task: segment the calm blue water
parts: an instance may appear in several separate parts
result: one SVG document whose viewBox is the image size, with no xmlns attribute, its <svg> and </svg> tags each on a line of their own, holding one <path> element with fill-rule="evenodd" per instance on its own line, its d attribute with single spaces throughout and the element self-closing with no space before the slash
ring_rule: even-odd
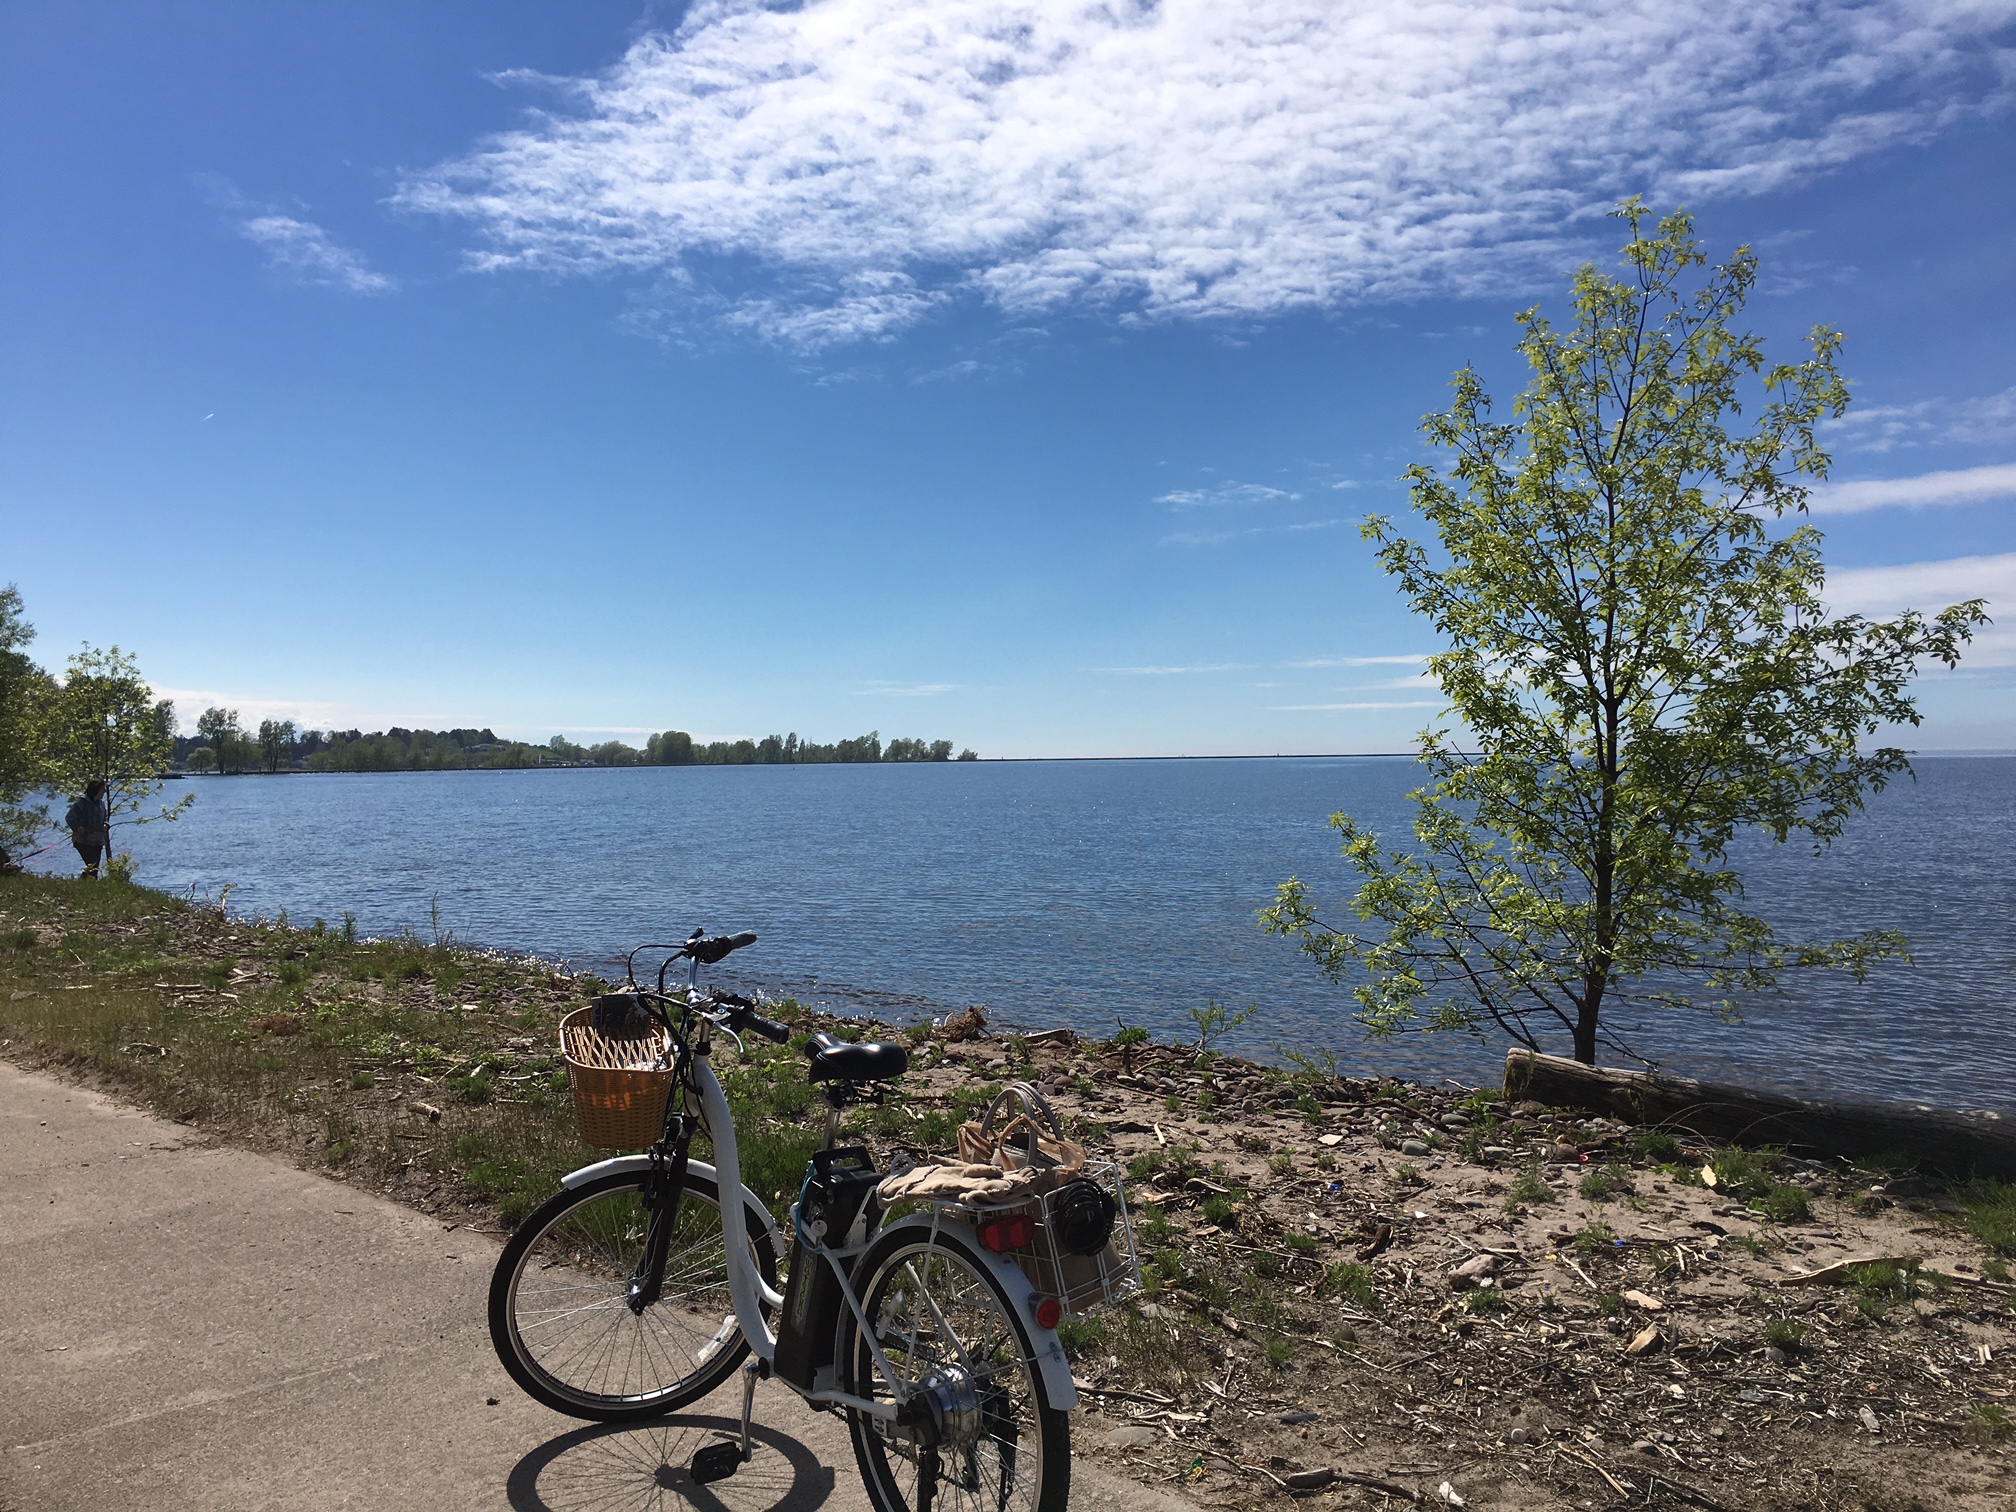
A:
<svg viewBox="0 0 2016 1512">
<path fill-rule="evenodd" d="M 1239 1048 L 1334 1046 L 1352 1069 L 1489 1081 L 1502 1065 L 1502 1041 L 1420 1034 L 1369 1044 L 1349 1018 L 1349 1004 L 1289 943 L 1260 935 L 1253 918 L 1281 878 L 1299 872 L 1340 917 L 1351 884 L 1323 820 L 1340 807 L 1400 837 L 1418 770 L 1408 761 L 1335 759 L 633 769 L 192 780 L 197 805 L 181 822 L 126 832 L 146 882 L 213 893 L 232 882 L 232 908 L 335 921 L 348 908 L 368 934 L 427 928 L 436 894 L 443 926 L 465 940 L 558 956 L 604 972 L 634 942 L 753 927 L 763 938 L 725 978 L 902 1021 L 979 1002 L 1009 1022 L 1107 1033 L 1119 1019 L 1177 1038 L 1206 999 L 1263 1005 Z M 1820 973 L 1731 1029 L 1694 1014 L 1632 1026 L 1639 1048 L 1678 1070 L 1809 1090 L 2016 1109 L 2016 1039 L 2009 1005 L 2016 893 L 2016 758 L 1921 758 L 1918 779 L 1886 793 L 1829 856 L 1759 849 L 1746 864 L 1753 904 L 1785 926 L 1819 933 L 1897 926 L 1911 935 L 1918 962 L 1879 971 L 1865 986 Z"/>
</svg>

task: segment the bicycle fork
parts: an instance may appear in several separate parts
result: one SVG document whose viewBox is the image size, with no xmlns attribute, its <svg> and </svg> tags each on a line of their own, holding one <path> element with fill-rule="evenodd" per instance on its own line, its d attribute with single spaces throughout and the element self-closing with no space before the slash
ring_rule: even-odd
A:
<svg viewBox="0 0 2016 1512">
<path fill-rule="evenodd" d="M 651 1153 L 651 1167 L 643 1187 L 643 1201 L 649 1217 L 644 1249 L 628 1282 L 627 1304 L 634 1315 L 640 1315 L 659 1300 L 687 1171 L 689 1149 L 693 1131 L 691 1116 L 680 1114 L 670 1151 L 655 1146 Z"/>
</svg>

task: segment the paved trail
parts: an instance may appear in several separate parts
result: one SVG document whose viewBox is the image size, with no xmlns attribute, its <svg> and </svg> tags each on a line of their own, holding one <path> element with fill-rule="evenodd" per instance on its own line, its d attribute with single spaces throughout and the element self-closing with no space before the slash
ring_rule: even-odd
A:
<svg viewBox="0 0 2016 1512">
<path fill-rule="evenodd" d="M 149 1508 L 169 1512 L 506 1508 L 519 1512 L 866 1508 L 843 1426 L 768 1385 L 758 1398 L 759 1451 L 730 1481 L 695 1488 L 682 1470 L 694 1451 L 739 1414 L 739 1381 L 683 1414 L 641 1428 L 601 1429 L 553 1414 L 522 1397 L 495 1362 L 484 1322 L 484 1296 L 498 1243 L 264 1156 L 204 1144 L 187 1130 L 66 1083 L 0 1063 L 0 1512 Z M 1187 1505 L 1111 1476 L 1074 1461 L 1073 1512 L 1181 1512 Z"/>
</svg>

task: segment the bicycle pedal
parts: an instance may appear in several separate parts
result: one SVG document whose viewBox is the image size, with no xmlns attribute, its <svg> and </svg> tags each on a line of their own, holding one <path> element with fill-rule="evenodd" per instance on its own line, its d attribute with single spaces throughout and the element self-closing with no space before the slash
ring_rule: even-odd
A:
<svg viewBox="0 0 2016 1512">
<path fill-rule="evenodd" d="M 724 1479 L 734 1474 L 742 1465 L 740 1445 L 731 1441 L 720 1441 L 706 1445 L 697 1451 L 690 1462 L 690 1473 L 695 1483 L 704 1484 Z"/>
</svg>

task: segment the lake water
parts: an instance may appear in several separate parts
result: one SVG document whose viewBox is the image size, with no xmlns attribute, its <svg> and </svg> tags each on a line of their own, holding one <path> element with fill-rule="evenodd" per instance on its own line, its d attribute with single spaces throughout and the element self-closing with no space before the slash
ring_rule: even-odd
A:
<svg viewBox="0 0 2016 1512">
<path fill-rule="evenodd" d="M 197 804 L 180 822 L 125 832 L 147 883 L 214 894 L 228 881 L 235 909 L 335 921 L 349 909 L 367 934 L 428 930 L 437 898 L 441 927 L 468 941 L 557 956 L 606 973 L 633 943 L 748 928 L 763 937 L 722 978 L 904 1023 L 981 1002 L 1001 1021 L 1106 1034 L 1120 1021 L 1145 1025 L 1159 1038 L 1190 1037 L 1190 1007 L 1259 1002 L 1261 1014 L 1229 1043 L 1266 1057 L 1274 1045 L 1335 1048 L 1348 1069 L 1489 1082 L 1502 1068 L 1502 1040 L 1415 1034 L 1369 1043 L 1349 1017 L 1350 1001 L 1287 942 L 1261 935 L 1253 918 L 1280 879 L 1299 872 L 1338 919 L 1351 884 L 1324 818 L 1340 809 L 1400 837 L 1419 769 L 1406 759 L 1255 759 L 586 770 L 191 780 Z M 1740 1029 L 1695 1014 L 1619 1024 L 1644 1053 L 1679 1071 L 1811 1091 L 2016 1109 L 2016 1041 L 2009 1002 L 2016 907 L 2016 758 L 1920 758 L 1918 782 L 1894 786 L 1825 858 L 1792 847 L 1745 857 L 1752 904 L 1785 927 L 1819 934 L 1898 926 L 1912 938 L 1917 964 L 1879 969 L 1866 985 L 1815 972 L 1781 998 L 1752 1004 Z"/>
</svg>

